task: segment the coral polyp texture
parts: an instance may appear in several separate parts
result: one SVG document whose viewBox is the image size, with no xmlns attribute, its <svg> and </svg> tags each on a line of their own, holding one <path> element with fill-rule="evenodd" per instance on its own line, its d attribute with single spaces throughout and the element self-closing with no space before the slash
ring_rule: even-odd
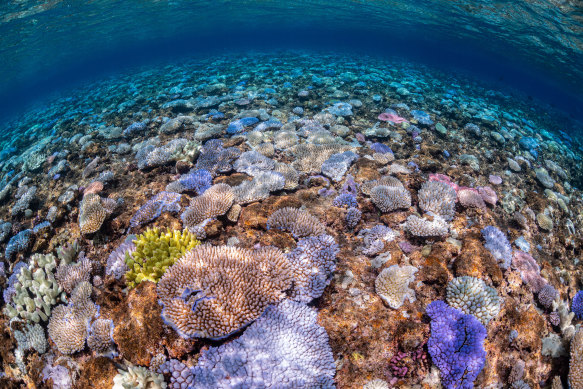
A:
<svg viewBox="0 0 583 389">
<path fill-rule="evenodd" d="M 96 319 L 91 325 L 89 331 L 87 339 L 87 344 L 89 348 L 99 354 L 105 354 L 111 351 L 113 344 L 113 327 L 114 325 L 112 320 L 104 319 Z"/>
<path fill-rule="evenodd" d="M 116 206 L 115 200 L 107 198 L 101 198 L 98 194 L 90 193 L 84 197 L 81 203 L 79 213 L 79 227 L 82 234 L 90 234 L 99 230 L 107 217 L 112 213 Z"/>
<path fill-rule="evenodd" d="M 137 227 L 158 218 L 162 212 L 180 212 L 180 203 L 181 195 L 177 193 L 165 191 L 162 191 L 146 202 L 143 206 L 139 208 L 130 221 L 130 227 Z"/>
<path fill-rule="evenodd" d="M 334 379 L 336 368 L 326 332 L 317 322 L 317 313 L 314 309 L 293 301 L 285 300 L 276 306 L 270 306 L 261 318 L 251 325 L 238 339 L 217 347 L 212 347 L 202 352 L 197 364 L 193 369 L 194 377 L 193 389 L 220 388 L 231 387 L 234 381 L 241 387 L 258 388 L 313 388 L 330 389 L 335 388 Z"/>
<path fill-rule="evenodd" d="M 201 244 L 194 235 L 187 230 L 180 231 L 167 229 L 166 231 L 162 231 L 157 228 L 148 229 L 133 240 L 134 249 L 125 251 L 125 263 L 128 269 L 125 274 L 126 284 L 131 288 L 144 281 L 158 282 L 166 270 L 188 251 Z"/>
<path fill-rule="evenodd" d="M 418 193 L 419 205 L 421 209 L 427 212 L 432 212 L 440 216 L 447 221 L 451 221 L 455 215 L 455 205 L 457 198 L 456 191 L 450 186 L 442 182 L 436 181 L 427 181 L 422 186 Z"/>
<path fill-rule="evenodd" d="M 307 211 L 295 208 L 285 207 L 274 212 L 269 218 L 267 222 L 267 228 L 269 229 L 273 228 L 289 232 L 296 238 L 321 235 L 325 233 L 325 229 L 324 225 Z"/>
<path fill-rule="evenodd" d="M 573 298 L 571 310 L 579 319 L 583 319 L 583 291 L 578 291 L 574 298 Z"/>
<path fill-rule="evenodd" d="M 413 266 L 405 266 L 393 265 L 384 269 L 377 277 L 375 281 L 375 291 L 387 305 L 394 309 L 398 309 L 404 304 L 405 300 L 412 302 L 416 301 L 415 292 L 413 289 L 409 288 L 409 284 L 414 281 L 417 268 Z"/>
<path fill-rule="evenodd" d="M 412 235 L 418 237 L 439 237 L 446 236 L 449 232 L 449 225 L 442 217 L 435 215 L 432 220 L 414 215 L 410 215 L 407 219 L 405 225 L 405 229 Z"/>
<path fill-rule="evenodd" d="M 223 338 L 247 325 L 258 318 L 269 304 L 278 303 L 284 296 L 283 292 L 291 287 L 293 274 L 290 262 L 278 248 L 267 247 L 256 250 L 250 250 L 233 247 L 204 245 L 191 250 L 166 271 L 159 283 L 157 290 L 160 302 L 164 307 L 162 313 L 164 321 L 170 325 L 183 337 L 203 337 L 215 339 Z"/>
<path fill-rule="evenodd" d="M 497 316 L 500 310 L 500 300 L 495 288 L 489 287 L 481 280 L 477 278 L 469 276 L 461 276 L 450 281 L 447 286 L 447 303 L 452 307 L 459 310 L 465 314 L 470 314 L 476 317 L 482 324 L 487 325 L 490 320 Z"/>
<path fill-rule="evenodd" d="M 434 301 L 427 307 L 426 311 L 431 320 L 431 335 L 428 342 L 428 349 L 434 363 L 441 370 L 441 380 L 444 386 L 449 389 L 470 389 L 474 387 L 474 381 L 483 368 L 486 360 L 486 352 L 483 345 L 486 337 L 486 329 L 474 316 L 465 314 L 458 310 L 450 307 L 442 301 Z"/>
<path fill-rule="evenodd" d="M 381 185 L 371 188 L 370 195 L 371 199 L 381 212 L 390 212 L 399 209 L 405 209 L 411 207 L 411 197 L 409 192 L 404 188 L 398 188 Z"/>
</svg>

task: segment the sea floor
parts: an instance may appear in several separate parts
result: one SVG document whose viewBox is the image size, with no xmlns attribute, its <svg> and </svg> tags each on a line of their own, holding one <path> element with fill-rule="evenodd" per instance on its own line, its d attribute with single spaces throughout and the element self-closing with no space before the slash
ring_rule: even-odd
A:
<svg viewBox="0 0 583 389">
<path fill-rule="evenodd" d="M 133 381 L 128 387 L 234 387 L 234 381 L 256 387 L 283 387 L 402 388 L 472 387 L 489 388 L 539 388 L 576 383 L 572 341 L 582 320 L 570 313 L 573 298 L 581 287 L 582 174 L 583 141 L 556 112 L 529 99 L 494 90 L 460 75 L 456 76 L 404 61 L 297 52 L 212 57 L 138 70 L 87 85 L 11 121 L 2 132 L 0 159 L 0 237 L 4 258 L 0 265 L 4 312 L 0 319 L 0 387 L 107 388 Z M 202 244 L 197 276 L 169 268 L 185 251 L 179 236 L 137 251 L 131 242 L 151 228 L 193 232 Z M 303 316 L 275 337 L 264 308 L 285 299 L 317 311 L 317 324 Z M 203 361 L 215 347 L 241 347 L 247 341 L 245 352 L 229 363 Z M 458 309 L 448 315 L 443 307 L 430 317 L 425 309 L 439 299 Z M 280 255 L 289 275 L 285 282 L 270 275 Z M 191 304 L 179 319 L 198 324 L 184 324 L 170 314 L 170 304 Z M 229 247 L 214 266 L 215 254 L 203 251 L 204 244 Z M 274 363 L 290 363 L 287 374 L 266 374 Z M 462 350 L 477 363 L 457 373 L 444 371 L 467 363 Z M 178 279 L 174 298 L 163 297 L 172 276 Z M 274 258 L 261 258 L 265 246 L 276 246 Z M 448 346 L 446 333 L 462 343 Z M 177 245 L 169 259 L 164 247 Z M 250 341 L 252 329 L 264 335 Z M 213 307 L 220 317 L 205 316 Z"/>
</svg>

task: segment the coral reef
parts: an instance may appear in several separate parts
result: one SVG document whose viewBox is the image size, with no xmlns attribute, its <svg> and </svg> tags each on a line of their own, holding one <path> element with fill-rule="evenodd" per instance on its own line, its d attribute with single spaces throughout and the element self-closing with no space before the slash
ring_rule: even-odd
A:
<svg viewBox="0 0 583 389">
<path fill-rule="evenodd" d="M 285 231 L 289 231 L 294 237 L 298 238 L 310 236 L 317 236 L 325 233 L 325 227 L 320 223 L 321 222 L 306 211 L 299 209 L 289 207 L 285 207 L 277 210 L 271 215 L 267 221 L 267 229 L 279 229 Z"/>
<path fill-rule="evenodd" d="M 409 288 L 409 284 L 414 281 L 417 268 L 413 266 L 405 266 L 393 265 L 384 269 L 377 277 L 375 281 L 375 291 L 387 305 L 394 309 L 400 308 L 404 303 L 406 299 L 410 302 L 414 302 L 416 298 L 414 290 Z"/>
<path fill-rule="evenodd" d="M 500 299 L 495 289 L 486 285 L 482 280 L 469 276 L 464 276 L 455 278 L 447 284 L 447 303 L 452 307 L 464 313 L 475 316 L 483 325 L 487 325 L 490 320 L 497 316 L 500 310 Z"/>
<path fill-rule="evenodd" d="M 162 191 L 146 202 L 143 206 L 139 208 L 130 221 L 130 227 L 137 227 L 158 218 L 162 212 L 180 212 L 180 204 L 181 195 L 176 193 L 166 191 Z"/>
</svg>

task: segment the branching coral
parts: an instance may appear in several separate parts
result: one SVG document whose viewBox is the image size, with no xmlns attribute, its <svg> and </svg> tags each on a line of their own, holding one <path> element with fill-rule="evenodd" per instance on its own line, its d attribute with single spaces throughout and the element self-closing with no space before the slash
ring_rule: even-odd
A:
<svg viewBox="0 0 583 389">
<path fill-rule="evenodd" d="M 191 250 L 167 270 L 158 284 L 158 296 L 163 307 L 162 318 L 183 337 L 206 337 L 216 339 L 224 337 L 248 324 L 258 318 L 268 305 L 279 301 L 284 297 L 282 292 L 290 288 L 292 280 L 292 271 L 289 261 L 278 248 L 268 247 L 253 251 L 229 246 L 214 246 L 204 245 Z"/>
<path fill-rule="evenodd" d="M 257 172 L 252 181 L 246 181 L 232 189 L 235 196 L 234 201 L 239 204 L 245 204 L 266 199 L 270 194 L 272 192 L 280 190 L 284 188 L 286 183 L 285 178 L 282 174 L 270 171 L 264 171 L 260 172 Z"/>
<path fill-rule="evenodd" d="M 180 203 L 181 195 L 177 193 L 165 191 L 162 191 L 146 202 L 135 214 L 130 221 L 130 227 L 137 227 L 153 220 L 160 216 L 162 212 L 180 212 Z"/>
<path fill-rule="evenodd" d="M 505 234 L 497 228 L 493 226 L 487 226 L 481 231 L 486 243 L 484 247 L 489 250 L 496 260 L 498 261 L 500 268 L 505 269 L 509 267 L 512 260 L 512 248 Z"/>
<path fill-rule="evenodd" d="M 188 208 L 181 215 L 183 226 L 192 231 L 196 231 L 196 227 L 208 219 L 224 214 L 229 210 L 233 203 L 235 196 L 230 186 L 226 184 L 220 183 L 213 186 L 206 190 L 203 194 L 192 199 Z"/>
<path fill-rule="evenodd" d="M 269 229 L 274 228 L 290 232 L 294 237 L 299 238 L 309 236 L 317 236 L 325 233 L 325 227 L 314 216 L 310 215 L 307 211 L 289 207 L 285 207 L 274 212 L 269 218 L 267 222 L 267 228 Z"/>
<path fill-rule="evenodd" d="M 79 208 L 79 226 L 82 234 L 90 234 L 98 231 L 108 215 L 112 213 L 116 206 L 115 200 L 107 198 L 101 198 L 98 194 L 90 193 L 84 197 Z"/>
<path fill-rule="evenodd" d="M 142 234 L 138 235 L 134 241 L 135 247 L 132 253 L 127 253 L 125 259 L 128 270 L 125 275 L 127 284 L 131 289 L 143 281 L 147 281 L 158 282 L 168 267 L 172 266 L 178 258 L 182 257 L 187 251 L 199 245 L 200 243 L 193 234 L 187 230 L 181 231 L 167 229 L 165 233 L 156 228 L 147 230 Z"/>
<path fill-rule="evenodd" d="M 405 266 L 393 265 L 384 269 L 377 277 L 375 281 L 375 292 L 381 297 L 384 302 L 394 309 L 400 308 L 407 298 L 410 302 L 414 302 L 416 298 L 414 290 L 409 288 L 409 284 L 414 281 L 417 268 L 413 266 Z"/>
<path fill-rule="evenodd" d="M 380 185 L 373 188 L 370 192 L 371 199 L 381 212 L 389 212 L 403 208 L 409 208 L 411 205 L 411 197 L 409 192 L 405 188 L 399 187 L 392 187 Z"/>
<path fill-rule="evenodd" d="M 487 325 L 489 321 L 499 313 L 500 309 L 500 299 L 495 289 L 487 286 L 483 281 L 477 278 L 468 276 L 463 276 L 452 279 L 447 286 L 447 301 L 450 306 L 459 310 L 466 314 L 470 314 L 476 317 L 482 324 Z"/>
<path fill-rule="evenodd" d="M 434 216 L 432 221 L 424 218 L 419 217 L 415 215 L 410 215 L 407 219 L 405 224 L 405 228 L 408 232 L 414 236 L 421 237 L 427 237 L 444 236 L 449 233 L 449 226 L 445 220 L 441 217 L 436 215 Z"/>
</svg>

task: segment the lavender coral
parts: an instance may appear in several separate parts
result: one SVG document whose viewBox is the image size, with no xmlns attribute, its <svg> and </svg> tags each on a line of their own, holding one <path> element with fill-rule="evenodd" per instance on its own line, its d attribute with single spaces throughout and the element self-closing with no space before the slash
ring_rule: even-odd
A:
<svg viewBox="0 0 583 389">
<path fill-rule="evenodd" d="M 333 204 L 336 207 L 344 207 L 348 208 L 352 207 L 356 208 L 358 206 L 356 198 L 353 194 L 349 193 L 344 193 L 339 195 L 334 199 Z"/>
<path fill-rule="evenodd" d="M 436 366 L 440 369 L 442 382 L 447 389 L 473 389 L 474 381 L 484 366 L 486 357 L 486 352 L 482 346 L 487 334 L 485 328 L 473 315 L 467 315 L 456 309 L 448 306 L 442 301 L 434 301 L 428 306 L 426 311 L 431 320 L 431 333 L 428 343 L 428 350 Z"/>
<path fill-rule="evenodd" d="M 362 249 L 363 254 L 370 256 L 373 256 L 383 251 L 385 242 L 390 242 L 394 240 L 399 234 L 387 226 L 381 225 L 376 225 L 373 227 L 368 229 L 364 229 L 360 231 L 357 237 L 364 240 L 364 246 Z"/>
<path fill-rule="evenodd" d="M 310 215 L 307 211 L 289 207 L 285 207 L 274 212 L 269 218 L 267 222 L 267 229 L 275 228 L 286 231 L 289 231 L 294 237 L 299 238 L 309 236 L 315 236 L 325 234 L 325 227 L 314 216 Z"/>
<path fill-rule="evenodd" d="M 455 205 L 457 197 L 456 192 L 451 186 L 439 181 L 427 181 L 422 186 L 418 193 L 419 205 L 421 209 L 427 212 L 432 212 L 440 216 L 447 221 L 451 221 L 455 214 Z"/>
<path fill-rule="evenodd" d="M 484 247 L 489 250 L 496 260 L 498 261 L 499 265 L 502 269 L 506 269 L 509 267 L 512 260 L 512 248 L 505 234 L 497 228 L 493 226 L 487 226 L 481 231 L 486 243 Z"/>
<path fill-rule="evenodd" d="M 133 216 L 130 221 L 130 227 L 137 227 L 153 220 L 160 216 L 162 212 L 180 212 L 180 203 L 181 195 L 177 193 L 166 191 L 162 191 L 146 202 Z"/>
<path fill-rule="evenodd" d="M 33 233 L 31 229 L 26 229 L 13 236 L 9 241 L 6 246 L 5 251 L 5 257 L 10 260 L 11 260 L 14 255 L 19 252 L 24 251 L 28 248 L 31 242 L 31 238 L 33 237 Z"/>
<path fill-rule="evenodd" d="M 530 255 L 520 250 L 516 250 L 512 257 L 512 267 L 517 269 L 520 273 L 521 278 L 531 291 L 538 293 L 547 283 L 545 279 L 540 276 L 540 268 L 535 259 Z"/>
<path fill-rule="evenodd" d="M 362 215 L 362 213 L 358 208 L 352 207 L 347 210 L 347 212 L 345 216 L 346 226 L 350 229 L 354 229 L 357 225 L 361 219 Z"/>
<path fill-rule="evenodd" d="M 112 275 L 115 279 L 119 279 L 129 270 L 125 262 L 126 254 L 131 255 L 136 247 L 133 241 L 136 239 L 135 235 L 131 235 L 113 251 L 110 254 L 107 260 L 105 274 L 108 275 Z"/>
<path fill-rule="evenodd" d="M 189 172 L 188 174 L 182 176 L 177 180 L 170 183 L 166 186 L 166 191 L 169 192 L 181 193 L 185 191 L 195 191 L 199 195 L 203 194 L 212 184 L 212 176 L 209 171 L 202 169 L 197 170 Z"/>
<path fill-rule="evenodd" d="M 221 388 L 230 387 L 236 381 L 240 387 L 257 388 L 310 388 L 331 389 L 335 387 L 333 378 L 336 370 L 332 352 L 328 342 L 328 337 L 325 330 L 317 324 L 317 313 L 314 309 L 290 300 L 284 300 L 277 306 L 270 306 L 261 318 L 251 325 L 238 339 L 217 347 L 210 347 L 207 351 L 203 351 L 193 371 L 195 377 L 192 389 Z"/>
<path fill-rule="evenodd" d="M 162 318 L 183 337 L 205 337 L 215 339 L 222 338 L 243 327 L 258 318 L 269 304 L 279 302 L 283 296 L 282 292 L 290 288 L 292 280 L 291 264 L 278 248 L 268 247 L 257 250 L 249 250 L 227 246 L 217 246 L 203 245 L 191 250 L 168 269 L 159 282 L 157 291 L 160 303 L 163 305 Z"/>
<path fill-rule="evenodd" d="M 574 298 L 573 298 L 571 310 L 579 319 L 583 319 L 583 291 L 578 291 Z"/>
</svg>

